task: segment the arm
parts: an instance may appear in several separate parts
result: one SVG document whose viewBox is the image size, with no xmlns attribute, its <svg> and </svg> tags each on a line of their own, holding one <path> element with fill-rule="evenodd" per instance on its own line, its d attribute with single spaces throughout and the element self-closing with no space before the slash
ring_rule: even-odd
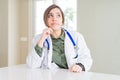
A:
<svg viewBox="0 0 120 80">
<path fill-rule="evenodd" d="M 33 41 L 32 47 L 27 57 L 26 62 L 29 67 L 34 68 L 38 68 L 43 64 L 41 64 L 45 55 L 44 53 L 48 50 L 47 49 L 43 47 L 43 44 L 46 38 L 50 35 L 51 31 L 51 29 L 50 28 L 46 28 L 41 35 L 42 36 L 36 36 Z M 38 48 L 41 49 L 43 50 L 39 51 Z M 42 48 L 43 48 L 44 49 L 42 49 Z"/>
<path fill-rule="evenodd" d="M 90 53 L 90 51 L 87 46 L 83 36 L 82 35 L 78 33 L 77 45 L 79 49 L 78 50 L 78 61 L 77 59 L 78 63 L 80 63 L 84 66 L 86 71 L 90 70 L 90 69 L 92 65 L 92 59 Z"/>
<path fill-rule="evenodd" d="M 87 71 L 91 68 L 92 62 L 92 60 L 89 49 L 88 49 L 84 39 L 82 35 L 78 33 L 77 32 L 77 36 L 76 41 L 77 39 L 76 44 L 78 48 L 77 53 L 78 51 L 78 56 L 76 64 L 74 65 L 73 66 L 70 70 L 73 72 L 76 72 Z"/>
<path fill-rule="evenodd" d="M 33 41 L 33 43 L 29 53 L 26 60 L 26 64 L 31 68 L 39 68 L 41 65 L 41 63 L 43 59 L 43 55 L 40 57 L 35 49 L 36 49 L 37 42 L 40 36 L 36 36 Z M 42 52 L 41 53 L 42 55 Z"/>
</svg>

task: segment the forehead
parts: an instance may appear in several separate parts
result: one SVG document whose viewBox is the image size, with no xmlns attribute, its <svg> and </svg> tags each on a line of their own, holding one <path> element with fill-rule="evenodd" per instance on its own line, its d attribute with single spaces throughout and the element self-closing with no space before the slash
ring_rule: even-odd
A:
<svg viewBox="0 0 120 80">
<path fill-rule="evenodd" d="M 61 13 L 60 9 L 58 8 L 55 8 L 51 9 L 49 13 Z"/>
</svg>

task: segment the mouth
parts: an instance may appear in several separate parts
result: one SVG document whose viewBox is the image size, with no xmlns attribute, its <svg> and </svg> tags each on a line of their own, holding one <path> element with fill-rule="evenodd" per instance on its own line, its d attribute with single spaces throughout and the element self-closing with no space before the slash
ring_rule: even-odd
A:
<svg viewBox="0 0 120 80">
<path fill-rule="evenodd" d="M 58 23 L 52 23 L 52 25 L 58 25 Z"/>
<path fill-rule="evenodd" d="M 57 23 L 53 23 L 50 25 L 55 26 L 59 26 L 59 24 Z"/>
</svg>

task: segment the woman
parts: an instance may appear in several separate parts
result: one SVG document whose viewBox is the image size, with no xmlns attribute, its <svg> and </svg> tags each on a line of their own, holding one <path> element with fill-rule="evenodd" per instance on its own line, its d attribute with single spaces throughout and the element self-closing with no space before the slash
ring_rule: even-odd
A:
<svg viewBox="0 0 120 80">
<path fill-rule="evenodd" d="M 91 68 L 92 63 L 92 59 L 91 58 L 89 49 L 87 47 L 83 37 L 80 33 L 72 31 L 67 31 L 67 30 L 63 28 L 64 22 L 64 16 L 63 12 L 60 7 L 54 4 L 50 6 L 46 9 L 46 10 L 44 14 L 44 21 L 47 27 L 47 28 L 43 30 L 42 34 L 36 36 L 34 39 L 32 48 L 27 58 L 26 62 L 29 67 L 34 68 L 39 68 L 50 69 L 61 68 L 68 69 L 72 72 L 76 72 L 87 71 Z"/>
</svg>

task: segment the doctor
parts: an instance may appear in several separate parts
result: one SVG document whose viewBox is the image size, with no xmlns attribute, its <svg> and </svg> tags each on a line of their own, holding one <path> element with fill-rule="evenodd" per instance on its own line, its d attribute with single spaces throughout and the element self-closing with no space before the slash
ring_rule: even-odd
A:
<svg viewBox="0 0 120 80">
<path fill-rule="evenodd" d="M 46 10 L 44 14 L 44 21 L 47 27 L 47 28 L 43 30 L 42 34 L 36 36 L 33 41 L 33 45 L 31 50 L 28 56 L 27 57 L 26 62 L 29 67 L 34 68 L 52 69 L 61 68 L 68 69 L 72 72 L 78 72 L 87 71 L 91 68 L 92 62 L 92 60 L 89 49 L 88 48 L 83 37 L 80 33 L 72 31 L 69 31 L 63 28 L 64 22 L 64 16 L 63 12 L 60 7 L 54 4 L 50 6 L 46 9 Z"/>
</svg>

